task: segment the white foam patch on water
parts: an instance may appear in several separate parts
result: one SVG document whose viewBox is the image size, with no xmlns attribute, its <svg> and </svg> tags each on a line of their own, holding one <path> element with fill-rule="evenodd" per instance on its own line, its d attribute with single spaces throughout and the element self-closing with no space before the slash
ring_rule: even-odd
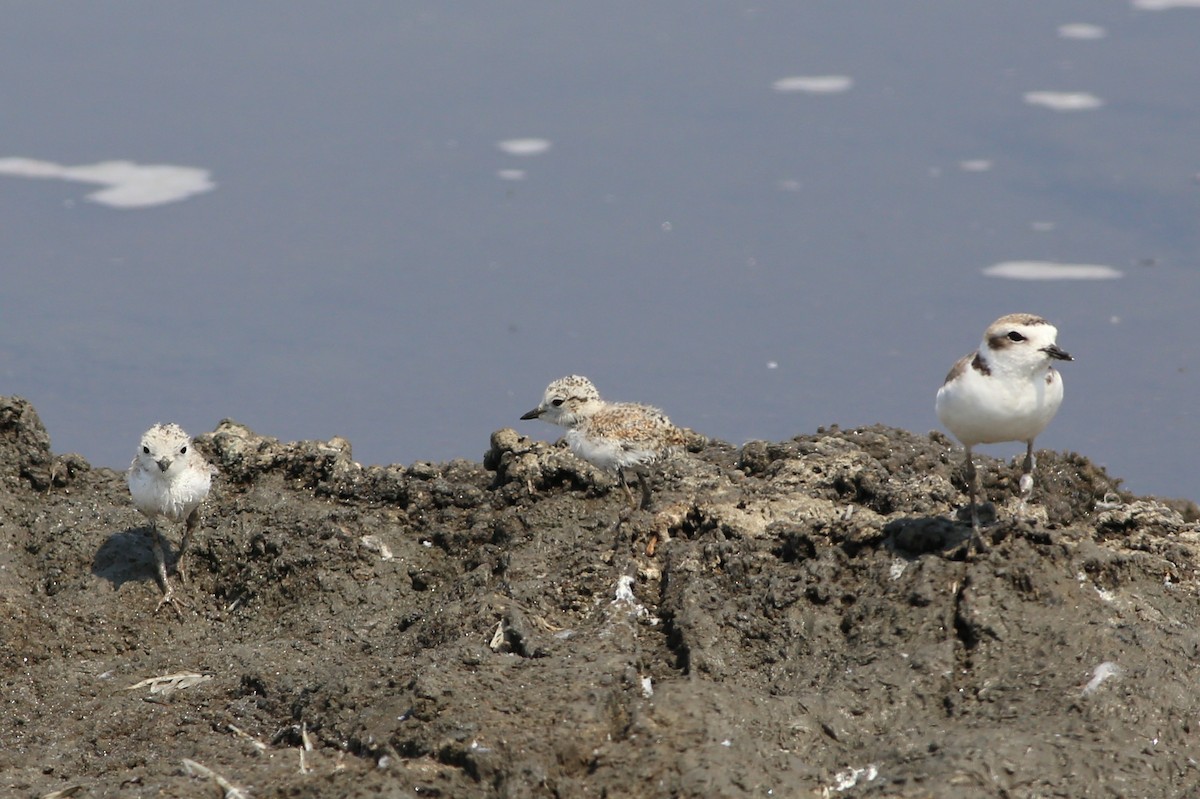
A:
<svg viewBox="0 0 1200 799">
<path fill-rule="evenodd" d="M 1024 97 L 1025 103 L 1063 112 L 1070 111 L 1093 110 L 1101 107 L 1105 104 L 1102 99 L 1089 93 L 1082 92 L 1033 91 L 1025 93 Z"/>
<path fill-rule="evenodd" d="M 779 79 L 772 84 L 772 88 L 777 92 L 788 93 L 831 94 L 845 92 L 853 86 L 853 80 L 850 76 L 838 75 L 825 75 L 823 76 L 792 76 Z"/>
<path fill-rule="evenodd" d="M 1146 10 L 1167 10 L 1177 8 L 1200 8 L 1200 0 L 1132 0 L 1132 5 L 1135 9 Z"/>
<path fill-rule="evenodd" d="M 524 180 L 527 176 L 525 170 L 517 169 L 502 169 L 497 172 L 497 177 L 503 180 L 516 181 Z"/>
<path fill-rule="evenodd" d="M 971 172 L 981 172 L 988 171 L 992 168 L 993 164 L 990 160 L 984 159 L 967 159 L 959 162 L 959 168 L 964 171 Z"/>
<path fill-rule="evenodd" d="M 552 146 L 552 142 L 548 139 L 538 138 L 516 138 L 497 142 L 496 146 L 503 152 L 510 155 L 527 157 L 541 154 L 549 150 Z"/>
<path fill-rule="evenodd" d="M 1110 266 L 1094 264 L 1073 264 L 1044 261 L 1012 261 L 998 263 L 985 268 L 981 271 L 985 276 L 1009 279 L 1034 281 L 1047 280 L 1105 280 L 1121 278 L 1124 273 Z"/>
<path fill-rule="evenodd" d="M 190 167 L 158 164 L 154 165 L 137 164 L 129 161 L 107 161 L 89 165 L 65 166 L 51 162 L 19 157 L 0 158 L 0 174 L 34 178 L 54 178 L 103 185 L 102 189 L 85 196 L 90 201 L 116 208 L 126 209 L 150 207 L 183 200 L 216 187 L 208 170 Z"/>
<path fill-rule="evenodd" d="M 1108 35 L 1106 29 L 1100 26 L 1088 23 L 1070 23 L 1059 26 L 1058 31 L 1058 35 L 1062 38 L 1080 40 L 1095 40 L 1104 38 Z"/>
</svg>

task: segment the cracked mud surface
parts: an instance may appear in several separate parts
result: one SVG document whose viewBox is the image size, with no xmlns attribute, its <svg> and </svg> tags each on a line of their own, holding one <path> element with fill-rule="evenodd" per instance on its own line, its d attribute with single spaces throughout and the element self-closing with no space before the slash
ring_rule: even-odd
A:
<svg viewBox="0 0 1200 799">
<path fill-rule="evenodd" d="M 183 616 L 160 611 L 147 529 L 129 500 L 123 474 L 55 454 L 32 406 L 17 398 L 0 398 L 0 680 L 0 794 L 35 797 L 75 787 L 79 797 L 220 796 L 211 777 L 189 775 L 185 760 L 200 764 L 256 797 L 1025 796 L 1188 796 L 1200 792 L 1197 673 L 1200 650 L 1200 529 L 1193 504 L 1133 497 L 1080 455 L 1042 452 L 1027 520 L 1016 517 L 1016 465 L 980 458 L 983 491 L 995 504 L 989 552 L 967 558 L 962 547 L 970 528 L 952 518 L 965 500 L 960 451 L 945 438 L 881 427 L 830 431 L 738 447 L 700 441 L 654 476 L 655 506 L 617 525 L 627 500 L 615 483 L 560 448 L 507 430 L 496 431 L 482 461 L 361 468 L 346 441 L 279 443 L 229 421 L 196 441 L 221 472 L 190 550 Z M 152 693 L 144 679 L 181 674 L 193 683 Z"/>
</svg>

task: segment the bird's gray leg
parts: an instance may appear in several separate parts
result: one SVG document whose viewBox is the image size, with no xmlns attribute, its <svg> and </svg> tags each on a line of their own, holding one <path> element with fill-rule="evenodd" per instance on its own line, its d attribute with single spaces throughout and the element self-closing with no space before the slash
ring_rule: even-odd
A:
<svg viewBox="0 0 1200 799">
<path fill-rule="evenodd" d="M 185 522 L 185 531 L 179 548 L 175 566 L 176 571 L 181 581 L 186 584 L 188 580 L 183 564 L 184 556 L 188 547 L 192 533 L 199 523 L 199 506 L 190 513 Z"/>
<path fill-rule="evenodd" d="M 173 601 L 173 590 L 168 580 L 164 548 L 165 541 L 158 528 L 157 521 L 151 520 L 152 546 L 155 559 L 156 573 L 163 595 L 156 608 L 155 613 L 164 605 Z"/>
<path fill-rule="evenodd" d="M 621 538 L 620 534 L 623 526 L 629 519 L 633 512 L 634 508 L 634 501 L 632 493 L 628 486 L 623 467 L 619 466 L 617 470 L 618 478 L 627 498 L 629 503 L 620 513 L 616 524 L 614 528 L 618 535 L 617 539 L 614 543 L 614 549 L 620 542 Z"/>
<path fill-rule="evenodd" d="M 1024 517 L 1026 502 L 1031 496 L 1033 481 L 1033 471 L 1036 465 L 1036 461 L 1033 450 L 1034 442 L 1032 439 L 1027 442 L 1027 449 L 1025 458 L 1023 463 L 1022 474 L 1019 482 L 1020 496 L 1020 513 Z"/>
<path fill-rule="evenodd" d="M 624 467 L 618 467 L 617 473 L 623 490 L 626 495 L 630 505 L 631 511 L 636 505 L 633 495 L 628 485 L 624 469 Z"/>
<path fill-rule="evenodd" d="M 972 527 L 971 547 L 976 548 L 981 552 L 986 552 L 987 548 L 981 535 L 978 512 L 976 490 L 976 473 L 971 448 L 967 445 L 966 452 L 965 474 L 968 487 L 968 493 Z"/>
<path fill-rule="evenodd" d="M 649 471 L 645 465 L 640 464 L 635 467 L 635 472 L 638 476 L 639 483 L 641 490 L 641 497 L 640 510 L 648 510 L 651 504 L 651 493 Z"/>
</svg>

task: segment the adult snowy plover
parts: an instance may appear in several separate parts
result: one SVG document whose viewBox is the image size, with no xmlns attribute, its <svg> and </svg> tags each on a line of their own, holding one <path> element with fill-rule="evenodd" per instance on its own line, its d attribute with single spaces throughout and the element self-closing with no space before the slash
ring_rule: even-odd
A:
<svg viewBox="0 0 1200 799">
<path fill-rule="evenodd" d="M 157 574 L 164 594 L 156 610 L 174 599 L 173 590 L 168 580 L 164 551 L 165 540 L 157 524 L 160 516 L 174 522 L 184 521 L 185 529 L 174 568 L 182 580 L 187 580 L 182 562 L 191 536 L 199 521 L 199 506 L 208 495 L 214 470 L 194 448 L 188 434 L 175 424 L 157 424 L 143 434 L 137 453 L 128 470 L 128 483 L 135 507 L 148 518 L 151 526 Z"/>
<path fill-rule="evenodd" d="M 1073 361 L 1073 357 L 1056 345 L 1057 329 L 1043 318 L 1029 314 L 1010 314 L 997 319 L 985 332 L 979 350 L 960 359 L 951 370 L 937 394 L 936 411 L 940 420 L 964 446 L 966 451 L 966 469 L 974 542 L 983 548 L 976 505 L 976 475 L 972 457 L 972 446 L 1009 441 L 1026 442 L 1026 453 L 1020 485 L 1022 504 L 1032 490 L 1033 454 L 1034 440 L 1054 416 L 1063 401 L 1063 381 L 1051 364 L 1055 360 Z"/>
<path fill-rule="evenodd" d="M 601 469 L 617 473 L 632 505 L 633 499 L 623 472 L 628 468 L 637 473 L 642 494 L 640 508 L 646 510 L 651 502 L 649 480 L 645 465 L 667 457 L 686 445 L 686 438 L 682 430 L 675 426 L 661 410 L 647 405 L 632 403 L 612 403 L 602 400 L 593 384 L 585 377 L 573 375 L 553 381 L 546 389 L 543 399 L 537 407 L 521 416 L 522 420 L 541 419 L 568 429 L 565 437 L 570 448 L 577 456 Z"/>
</svg>

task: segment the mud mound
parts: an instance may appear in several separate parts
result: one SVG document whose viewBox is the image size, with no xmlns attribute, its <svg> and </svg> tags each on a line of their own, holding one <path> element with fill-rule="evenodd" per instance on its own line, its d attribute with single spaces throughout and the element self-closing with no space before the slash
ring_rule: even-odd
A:
<svg viewBox="0 0 1200 799">
<path fill-rule="evenodd" d="M 1133 497 L 1081 455 L 1042 452 L 1033 503 L 1020 513 L 1016 465 L 981 459 L 991 551 L 967 558 L 960 453 L 948 440 L 878 426 L 733 446 L 700 441 L 654 474 L 654 512 L 630 512 L 620 486 L 561 447 L 497 430 L 482 461 L 362 468 L 345 441 L 280 443 L 228 420 L 196 442 L 221 471 L 192 547 L 184 613 L 159 612 L 147 529 L 129 501 L 122 474 L 51 453 L 49 438 L 29 403 L 0 397 L 0 602 L 5 618 L 0 656 L 6 712 L 0 718 L 0 789 L 30 798 L 79 786 L 74 796 L 219 796 L 213 774 L 260 797 L 445 796 L 1188 796 L 1200 790 L 1195 724 L 1200 532 L 1195 505 Z"/>
</svg>

